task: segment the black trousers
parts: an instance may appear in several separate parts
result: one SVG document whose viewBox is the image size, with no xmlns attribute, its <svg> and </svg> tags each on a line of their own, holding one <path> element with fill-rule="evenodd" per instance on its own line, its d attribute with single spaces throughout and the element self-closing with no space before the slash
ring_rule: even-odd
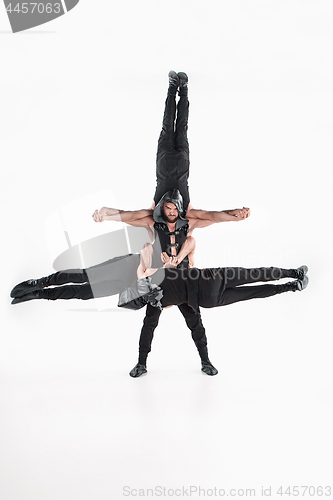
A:
<svg viewBox="0 0 333 500">
<path fill-rule="evenodd" d="M 187 304 L 180 304 L 178 307 L 183 316 L 188 327 L 191 331 L 192 338 L 197 348 L 202 361 L 209 361 L 207 346 L 207 340 L 204 326 L 203 326 L 200 312 L 196 312 Z M 154 331 L 158 324 L 160 316 L 162 311 L 150 305 L 147 305 L 146 312 L 146 316 L 145 316 L 139 342 L 139 363 L 145 365 L 148 354 L 151 350 L 151 346 L 154 334 Z"/>
<path fill-rule="evenodd" d="M 178 189 L 183 197 L 183 206 L 186 213 L 190 200 L 188 184 L 189 170 L 189 145 L 187 136 L 189 109 L 188 96 L 181 95 L 176 106 L 176 96 L 169 92 L 165 102 L 162 130 L 159 137 L 156 161 L 156 176 L 157 184 L 154 199 L 156 205 L 164 194 L 171 189 Z M 178 307 L 183 316 L 188 327 L 191 331 L 192 336 L 202 361 L 208 361 L 207 340 L 200 313 L 195 311 L 187 304 L 182 304 Z M 148 304 L 141 332 L 139 344 L 139 363 L 144 365 L 151 348 L 154 332 L 158 324 L 161 311 Z"/>
<path fill-rule="evenodd" d="M 156 162 L 156 178 L 157 184 L 154 199 L 156 205 L 165 193 L 171 189 L 179 189 L 183 198 L 184 210 L 186 211 L 190 200 L 189 195 L 188 183 L 189 171 L 189 145 L 187 137 L 189 106 L 189 102 L 187 96 L 180 96 L 177 106 L 176 104 L 176 95 L 168 95 L 165 104 L 162 129 L 158 142 Z"/>
<path fill-rule="evenodd" d="M 261 282 L 279 280 L 280 278 L 293 277 L 293 270 L 272 267 L 268 268 L 261 267 L 263 268 L 226 268 L 226 288 L 220 299 L 220 305 L 229 305 L 236 302 L 254 299 L 255 298 L 266 298 L 289 290 L 289 285 L 281 284 L 276 285 L 270 284 L 251 286 L 240 286 Z"/>
<path fill-rule="evenodd" d="M 88 300 L 94 298 L 110 296 L 120 293 L 128 286 L 132 285 L 136 281 L 137 277 L 136 273 L 140 260 L 140 255 L 136 254 L 128 254 L 128 255 L 117 257 L 92 267 L 85 269 L 73 269 L 60 271 L 43 278 L 44 286 L 50 287 L 57 285 L 53 288 L 45 288 L 40 291 L 41 297 L 49 300 L 68 299 L 74 299 Z"/>
<path fill-rule="evenodd" d="M 274 281 L 284 278 L 296 278 L 296 271 L 293 269 L 288 269 L 273 267 L 250 268 L 232 267 L 226 268 L 209 268 L 199 271 L 197 275 L 199 279 L 199 287 L 198 302 L 201 307 L 209 308 L 227 305 L 238 302 L 258 298 L 264 298 L 268 297 L 291 290 L 290 283 L 280 284 L 276 285 L 272 284 L 267 284 L 251 286 L 242 286 L 245 285 L 251 285 L 260 282 Z M 196 276 L 194 268 L 188 272 L 192 272 L 192 278 Z"/>
</svg>

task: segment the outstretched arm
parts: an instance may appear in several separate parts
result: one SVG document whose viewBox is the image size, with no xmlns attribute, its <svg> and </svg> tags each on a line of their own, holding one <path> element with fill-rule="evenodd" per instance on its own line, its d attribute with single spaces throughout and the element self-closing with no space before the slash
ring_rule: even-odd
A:
<svg viewBox="0 0 333 500">
<path fill-rule="evenodd" d="M 186 217 L 188 218 L 209 220 L 213 223 L 223 222 L 228 221 L 232 221 L 243 220 L 250 216 L 250 209 L 246 207 L 241 208 L 243 209 L 226 210 L 222 211 L 213 211 L 199 210 L 191 208 L 187 213 Z"/>
<path fill-rule="evenodd" d="M 222 211 L 210 211 L 191 209 L 187 212 L 187 217 L 189 220 L 190 229 L 206 227 L 215 223 L 230 221 L 238 221 L 246 219 L 250 216 L 250 209 L 246 207 L 241 208 L 243 209 L 226 210 Z"/>
<path fill-rule="evenodd" d="M 127 211 L 104 207 L 99 210 L 95 210 L 94 214 L 92 216 L 95 222 L 102 222 L 106 220 L 111 221 L 119 221 L 124 222 L 131 225 L 140 226 L 144 226 L 149 225 L 152 220 L 152 215 L 153 211 L 149 209 L 144 209 L 133 211 Z"/>
</svg>

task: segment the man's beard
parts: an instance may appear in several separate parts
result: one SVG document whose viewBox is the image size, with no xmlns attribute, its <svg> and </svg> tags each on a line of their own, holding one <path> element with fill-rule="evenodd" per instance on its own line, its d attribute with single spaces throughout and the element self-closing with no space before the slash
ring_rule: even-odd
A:
<svg viewBox="0 0 333 500">
<path fill-rule="evenodd" d="M 178 217 L 178 215 L 173 217 L 174 218 L 171 218 L 167 216 L 166 215 L 163 211 L 163 214 L 162 214 L 165 221 L 171 223 L 173 223 L 177 221 Z"/>
</svg>

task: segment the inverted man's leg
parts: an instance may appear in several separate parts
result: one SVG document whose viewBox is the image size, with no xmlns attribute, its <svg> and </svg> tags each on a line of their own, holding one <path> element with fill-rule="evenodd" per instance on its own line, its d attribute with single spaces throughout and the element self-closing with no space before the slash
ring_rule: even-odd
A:
<svg viewBox="0 0 333 500">
<path fill-rule="evenodd" d="M 176 106 L 176 98 L 175 94 L 168 93 L 165 104 L 162 127 L 158 142 L 157 157 L 158 159 L 164 152 L 169 152 L 174 150 L 174 140 L 175 136 L 174 131 L 175 126 Z"/>
<path fill-rule="evenodd" d="M 168 189 L 168 157 L 174 150 L 174 124 L 176 108 L 175 96 L 169 94 L 166 100 L 163 122 L 163 127 L 158 142 L 158 147 L 156 159 L 156 187 L 154 197 L 155 206 L 156 205 Z"/>
<path fill-rule="evenodd" d="M 187 212 L 190 201 L 189 189 L 188 184 L 190 160 L 189 157 L 189 146 L 187 134 L 188 126 L 189 109 L 188 92 L 187 84 L 188 80 L 186 73 L 178 73 L 180 78 L 179 95 L 180 97 L 177 106 L 177 115 L 175 131 L 175 148 L 178 154 L 177 161 L 177 166 L 178 188 L 182 195 L 184 203 L 184 210 Z"/>
<path fill-rule="evenodd" d="M 189 107 L 189 103 L 187 95 L 185 96 L 180 95 L 180 98 L 177 105 L 177 116 L 175 132 L 175 148 L 179 151 L 183 151 L 189 155 L 189 146 L 187 134 L 188 127 Z"/>
<path fill-rule="evenodd" d="M 168 189 L 167 182 L 168 178 L 167 165 L 167 155 L 175 151 L 175 134 L 174 130 L 175 126 L 176 108 L 176 93 L 178 88 L 179 80 L 177 74 L 173 72 L 169 72 L 169 85 L 167 97 L 165 103 L 162 127 L 158 142 L 156 161 L 156 180 L 157 184 L 154 197 L 155 204 L 157 204 Z"/>
</svg>

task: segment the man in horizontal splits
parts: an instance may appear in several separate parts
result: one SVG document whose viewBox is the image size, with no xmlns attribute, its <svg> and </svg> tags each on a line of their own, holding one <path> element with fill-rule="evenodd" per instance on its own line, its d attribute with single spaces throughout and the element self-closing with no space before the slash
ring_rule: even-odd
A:
<svg viewBox="0 0 333 500">
<path fill-rule="evenodd" d="M 158 142 L 158 146 L 156 162 L 156 178 L 157 182 L 152 210 L 125 211 L 103 207 L 92 215 L 96 222 L 101 222 L 105 220 L 119 220 L 134 226 L 146 227 L 153 241 L 153 245 L 147 245 L 141 255 L 141 260 L 146 268 L 158 268 L 163 266 L 165 261 L 161 259 L 161 255 L 164 251 L 172 259 L 172 266 L 180 268 L 192 267 L 195 244 L 192 234 L 195 228 L 202 228 L 218 222 L 243 220 L 249 216 L 250 212 L 248 208 L 215 212 L 196 210 L 191 207 L 188 185 L 189 169 L 189 145 L 187 137 L 189 104 L 188 97 L 188 76 L 184 73 L 169 72 L 169 86 L 165 106 L 162 129 Z M 207 340 L 199 309 L 195 311 L 186 304 L 178 305 L 189 328 L 201 359 L 202 369 L 207 375 L 215 375 L 219 373 L 209 360 L 207 346 Z M 147 372 L 146 364 L 148 354 L 151 349 L 154 331 L 158 324 L 161 311 L 148 304 L 139 342 L 139 357 L 137 365 L 130 372 L 131 377 L 137 377 Z M 179 88 L 179 100 L 176 106 L 176 93 Z"/>
<path fill-rule="evenodd" d="M 144 268 L 138 255 L 133 255 L 115 258 L 100 265 L 86 269 L 64 270 L 39 279 L 26 281 L 18 284 L 11 290 L 12 304 L 16 304 L 38 299 L 56 300 L 61 299 L 77 299 L 88 300 L 96 297 L 96 293 L 92 289 L 92 283 L 99 288 L 98 297 L 120 294 L 120 305 L 134 309 L 138 309 L 148 303 L 157 310 L 174 305 L 186 304 L 196 311 L 199 307 L 210 308 L 228 305 L 238 302 L 258 298 L 264 298 L 290 291 L 294 292 L 303 290 L 307 287 L 309 280 L 307 274 L 308 268 L 305 264 L 296 269 L 288 269 L 276 267 L 245 268 L 237 267 L 223 267 L 201 269 L 193 267 L 189 269 L 168 267 L 173 259 L 165 254 L 166 263 L 163 268 Z M 126 303 L 122 302 L 123 295 L 127 295 L 125 287 L 133 287 L 140 292 L 139 305 L 137 298 L 132 299 Z M 254 286 L 243 286 L 260 282 L 276 281 L 285 278 L 290 278 L 294 280 L 281 284 L 266 284 Z M 118 261 L 123 259 L 126 264 L 122 269 L 127 272 L 120 275 Z"/>
</svg>

